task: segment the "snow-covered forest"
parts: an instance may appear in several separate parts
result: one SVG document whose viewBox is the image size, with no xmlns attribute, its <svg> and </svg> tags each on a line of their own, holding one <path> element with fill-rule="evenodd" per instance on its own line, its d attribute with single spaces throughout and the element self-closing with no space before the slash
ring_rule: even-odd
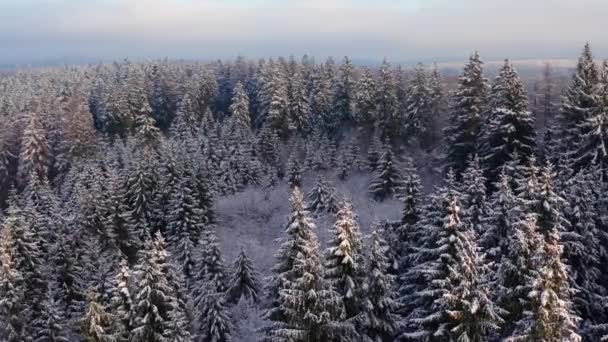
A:
<svg viewBox="0 0 608 342">
<path fill-rule="evenodd" d="M 420 64 L 410 69 L 385 61 L 379 66 L 354 66 L 350 59 L 318 61 L 311 57 L 201 62 L 165 60 L 18 70 L 0 75 L 0 341 L 175 342 L 267 341 L 272 342 L 387 341 L 460 342 L 504 341 L 565 342 L 608 340 L 608 63 L 594 60 L 587 44 L 565 87 L 552 76 L 549 66 L 532 88 L 507 59 L 491 78 L 478 53 L 472 54 L 458 77 L 448 81 L 437 68 Z"/>
</svg>

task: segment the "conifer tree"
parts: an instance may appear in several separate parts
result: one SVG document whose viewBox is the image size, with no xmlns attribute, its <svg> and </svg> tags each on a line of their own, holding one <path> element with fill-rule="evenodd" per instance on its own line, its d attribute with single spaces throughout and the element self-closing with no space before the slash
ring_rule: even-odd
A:
<svg viewBox="0 0 608 342">
<path fill-rule="evenodd" d="M 352 112 L 355 100 L 355 84 L 353 76 L 353 67 L 351 59 L 346 56 L 339 68 L 338 75 L 334 84 L 334 99 L 333 110 L 338 124 L 343 123 L 349 125 L 353 125 L 353 116 Z"/>
<path fill-rule="evenodd" d="M 363 341 L 376 342 L 384 341 L 388 342 L 394 340 L 395 335 L 398 330 L 400 317 L 396 314 L 397 308 L 397 303 L 394 298 L 394 291 L 395 277 L 389 273 L 390 262 L 386 255 L 388 246 L 377 231 L 373 231 L 369 239 L 367 258 L 365 269 L 366 278 L 363 287 L 363 298 L 362 313 L 360 317 L 361 332 L 360 333 Z"/>
<path fill-rule="evenodd" d="M 488 205 L 486 195 L 486 179 L 481 168 L 479 157 L 474 156 L 469 160 L 467 169 L 463 172 L 462 191 L 465 208 L 464 217 L 468 224 L 471 224 L 476 234 L 482 236 L 486 229 L 485 221 L 490 214 L 491 209 Z"/>
<path fill-rule="evenodd" d="M 596 87 L 595 94 L 597 97 L 597 104 L 595 108 L 590 108 L 587 117 L 577 127 L 583 136 L 579 137 L 582 141 L 580 145 L 576 150 L 576 154 L 573 158 L 576 166 L 581 167 L 589 166 L 593 164 L 598 164 L 605 168 L 608 160 L 608 152 L 605 147 L 608 142 L 608 131 L 606 127 L 608 123 L 608 60 L 604 61 L 599 81 Z"/>
<path fill-rule="evenodd" d="M 347 319 L 355 317 L 360 314 L 362 307 L 361 298 L 363 283 L 363 263 L 362 240 L 359 226 L 356 215 L 352 206 L 349 202 L 342 202 L 336 216 L 336 220 L 332 229 L 335 234 L 328 247 L 325 253 L 325 277 L 331 284 L 333 288 L 341 298 L 344 305 Z"/>
<path fill-rule="evenodd" d="M 418 279 L 423 281 L 418 291 L 409 292 L 405 300 L 409 298 L 416 307 L 408 313 L 407 328 L 402 338 L 418 340 L 452 340 L 485 341 L 493 331 L 497 330 L 501 320 L 490 299 L 489 293 L 484 281 L 485 268 L 482 256 L 478 254 L 476 236 L 471 226 L 463 220 L 460 204 L 461 196 L 454 187 L 454 177 L 451 171 L 448 175 L 448 185 L 435 194 L 433 207 L 426 213 L 427 217 L 423 223 L 424 234 L 423 245 L 417 257 L 418 263 L 407 272 L 406 279 L 414 280 Z"/>
<path fill-rule="evenodd" d="M 553 228 L 544 238 L 538 252 L 538 270 L 531 284 L 531 291 L 527 294 L 530 301 L 530 308 L 524 313 L 524 317 L 517 324 L 514 334 L 508 341 L 569 341 L 576 342 L 581 341 L 577 328 L 579 318 L 573 313 L 571 300 L 572 290 L 569 284 L 566 266 L 561 259 L 562 247 L 559 241 L 559 232 Z"/>
<path fill-rule="evenodd" d="M 390 146 L 387 146 L 383 152 L 376 169 L 374 173 L 374 178 L 369 187 L 369 191 L 373 198 L 379 201 L 386 199 L 398 194 L 399 189 L 401 186 L 402 177 L 398 169 Z"/>
<path fill-rule="evenodd" d="M 391 260 L 393 269 L 398 269 L 403 272 L 407 269 L 411 263 L 410 256 L 413 252 L 414 247 L 416 243 L 416 231 L 421 217 L 422 191 L 420 178 L 416 170 L 413 166 L 411 160 L 407 160 L 401 189 L 399 194 L 403 203 L 403 208 L 401 212 L 401 219 L 395 232 L 394 236 L 389 236 L 387 239 L 391 250 L 395 256 L 395 260 Z"/>
<path fill-rule="evenodd" d="M 590 45 L 587 43 L 584 47 L 581 55 L 578 60 L 575 73 L 562 101 L 559 116 L 559 141 L 558 152 L 567 160 L 577 157 L 574 154 L 578 152 L 582 145 L 582 139 L 588 132 L 581 130 L 585 123 L 598 108 L 598 83 L 600 82 L 599 75 L 591 50 Z"/>
<path fill-rule="evenodd" d="M 294 188 L 302 186 L 302 168 L 298 159 L 296 155 L 292 154 L 286 166 L 287 170 L 286 171 L 287 180 L 290 187 Z"/>
<path fill-rule="evenodd" d="M 251 129 L 251 119 L 249 109 L 249 99 L 241 82 L 237 82 L 234 88 L 233 92 L 232 103 L 229 109 L 234 121 L 238 124 L 240 128 L 247 129 L 247 130 Z"/>
<path fill-rule="evenodd" d="M 120 341 L 128 341 L 130 332 L 134 323 L 134 310 L 132 292 L 133 282 L 131 269 L 129 268 L 127 260 L 123 259 L 120 264 L 120 268 L 114 279 L 110 302 L 110 310 L 115 317 L 115 325 L 112 327 L 114 336 Z"/>
<path fill-rule="evenodd" d="M 423 142 L 427 142 L 430 135 L 431 125 L 433 118 L 433 101 L 430 87 L 429 86 L 429 78 L 423 64 L 418 64 L 414 70 L 412 77 L 409 83 L 407 91 L 408 95 L 404 116 L 405 134 L 405 139 L 410 139 L 413 137 L 421 138 Z"/>
<path fill-rule="evenodd" d="M 248 257 L 243 248 L 242 247 L 238 257 L 234 260 L 231 276 L 228 282 L 228 298 L 231 303 L 237 304 L 242 300 L 248 301 L 251 304 L 255 304 L 259 302 L 259 298 L 258 289 L 259 291 L 258 275 L 250 258 Z"/>
<path fill-rule="evenodd" d="M 158 232 L 154 239 L 148 236 L 144 243 L 144 248 L 140 259 L 141 263 L 134 268 L 137 283 L 134 287 L 136 291 L 134 301 L 134 319 L 133 328 L 130 332 L 129 341 L 142 342 L 163 342 L 169 333 L 170 321 L 170 314 L 174 304 L 173 291 L 167 281 L 167 275 L 162 271 L 167 267 L 161 263 L 166 260 L 166 252 L 164 249 L 164 240 Z"/>
<path fill-rule="evenodd" d="M 452 169 L 458 175 L 465 169 L 467 160 L 476 153 L 479 142 L 478 140 L 483 119 L 481 114 L 485 111 L 486 99 L 488 88 L 487 81 L 483 76 L 483 63 L 476 51 L 469 59 L 469 63 L 465 67 L 462 74 L 459 78 L 457 89 L 453 94 L 450 101 L 450 124 L 444 131 L 446 149 L 445 159 L 446 169 Z"/>
<path fill-rule="evenodd" d="M 382 154 L 384 147 L 378 135 L 374 134 L 372 138 L 370 146 L 368 148 L 367 156 L 367 160 L 368 168 L 371 173 L 375 172 L 378 166 L 379 161 Z"/>
<path fill-rule="evenodd" d="M 528 110 L 527 95 L 520 79 L 510 62 L 506 60 L 492 86 L 489 103 L 489 111 L 485 120 L 485 127 L 481 139 L 481 158 L 490 182 L 498 181 L 498 176 L 503 165 L 512 161 L 516 152 L 520 162 L 526 164 L 535 150 L 535 123 L 532 114 Z"/>
<path fill-rule="evenodd" d="M 277 262 L 272 270 L 273 275 L 266 280 L 266 292 L 268 303 L 263 316 L 271 322 L 264 330 L 267 341 L 292 339 L 298 341 L 319 341 L 330 340 L 335 336 L 329 331 L 331 327 L 337 328 L 344 326 L 334 321 L 342 316 L 341 304 L 337 295 L 323 277 L 319 253 L 319 247 L 315 231 L 316 227 L 308 215 L 301 191 L 295 187 L 291 198 L 292 210 L 286 230 L 288 237 L 284 240 L 276 255 Z M 308 273 L 310 277 L 302 278 Z M 310 296 L 304 294 L 309 292 Z"/>
<path fill-rule="evenodd" d="M 37 174 L 40 179 L 47 179 L 50 163 L 50 149 L 46 131 L 44 127 L 39 113 L 32 112 L 27 115 L 27 125 L 25 128 L 22 139 L 21 148 L 19 154 L 19 178 L 22 185 L 27 184 L 28 178 L 32 173 Z"/>
<path fill-rule="evenodd" d="M 113 325 L 113 317 L 100 302 L 98 293 L 91 292 L 89 295 L 89 301 L 82 324 L 82 335 L 86 342 L 111 342 L 115 340 L 111 332 L 111 328 Z"/>
<path fill-rule="evenodd" d="M 565 205 L 564 212 L 569 224 L 567 231 L 561 232 L 561 238 L 564 246 L 563 258 L 570 267 L 569 277 L 575 290 L 573 298 L 574 308 L 580 317 L 585 320 L 585 325 L 595 325 L 605 323 L 605 317 L 602 303 L 606 295 L 606 288 L 602 280 L 604 267 L 602 263 L 606 250 L 602 242 L 606 237 L 603 231 L 601 200 L 598 196 L 598 192 L 592 189 L 598 186 L 593 170 L 582 169 L 564 183 L 566 207 Z M 589 332 L 580 330 L 586 339 L 592 337 L 586 336 Z"/>
<path fill-rule="evenodd" d="M 56 298 L 56 284 L 52 284 L 48 291 L 46 299 L 43 305 L 44 310 L 43 310 L 41 315 L 37 320 L 30 323 L 34 328 L 32 342 L 70 342 L 69 337 L 65 322 L 65 314 L 58 305 Z"/>
<path fill-rule="evenodd" d="M 369 131 L 373 130 L 377 118 L 376 103 L 375 99 L 376 97 L 376 84 L 372 73 L 369 68 L 364 68 L 361 76 L 356 84 L 355 103 L 355 117 L 358 124 Z"/>
<path fill-rule="evenodd" d="M 307 196 L 308 204 L 307 210 L 317 213 L 323 212 L 332 213 L 336 213 L 339 208 L 339 201 L 337 197 L 336 190 L 326 181 L 320 176 L 316 180 L 314 187 L 310 191 Z"/>
<path fill-rule="evenodd" d="M 14 220 L 14 217 L 9 216 L 2 232 L 2 238 L 0 242 L 0 337 L 3 341 L 12 342 L 19 342 L 29 338 L 26 325 L 31 317 L 31 310 L 28 306 L 25 299 L 26 291 L 25 283 L 26 281 L 17 267 L 16 255 L 14 254 L 15 242 L 10 230 L 10 220 Z"/>
<path fill-rule="evenodd" d="M 376 88 L 375 101 L 376 105 L 375 112 L 378 114 L 376 123 L 380 133 L 380 138 L 383 140 L 391 140 L 397 137 L 400 132 L 400 122 L 398 114 L 398 109 L 396 89 L 394 78 L 391 69 L 390 64 L 385 58 L 380 67 Z"/>
<path fill-rule="evenodd" d="M 308 131 L 310 127 L 310 119 L 311 113 L 309 99 L 304 82 L 302 72 L 300 67 L 296 65 L 294 72 L 289 81 L 288 88 L 289 103 L 288 112 L 288 122 L 289 130 L 292 132 L 304 133 Z"/>
</svg>

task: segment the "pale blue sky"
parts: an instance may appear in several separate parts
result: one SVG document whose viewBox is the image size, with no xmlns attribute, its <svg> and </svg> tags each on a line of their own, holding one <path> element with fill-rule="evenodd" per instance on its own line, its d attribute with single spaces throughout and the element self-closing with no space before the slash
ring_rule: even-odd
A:
<svg viewBox="0 0 608 342">
<path fill-rule="evenodd" d="M 608 1 L 604 0 L 213 0 L 0 0 L 0 63 L 68 58 L 106 59 L 171 57 L 176 58 L 200 58 L 233 57 L 239 54 L 250 57 L 311 54 L 320 57 L 349 55 L 357 59 L 380 59 L 385 56 L 394 61 L 464 60 L 476 48 L 488 59 L 517 58 L 570 58 L 577 55 L 585 41 L 590 41 L 599 55 L 608 52 L 608 37 L 605 33 Z"/>
</svg>

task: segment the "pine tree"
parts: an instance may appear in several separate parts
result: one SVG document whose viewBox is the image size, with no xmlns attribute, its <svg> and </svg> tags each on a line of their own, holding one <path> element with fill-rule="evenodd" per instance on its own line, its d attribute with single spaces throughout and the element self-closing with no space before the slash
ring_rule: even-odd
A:
<svg viewBox="0 0 608 342">
<path fill-rule="evenodd" d="M 409 82 L 407 93 L 408 94 L 404 116 L 405 134 L 405 138 L 409 140 L 413 137 L 421 138 L 425 143 L 430 135 L 431 125 L 433 118 L 433 101 L 430 87 L 429 86 L 429 78 L 423 64 L 418 64 L 413 72 L 412 78 Z"/>
<path fill-rule="evenodd" d="M 115 324 L 113 328 L 113 335 L 120 341 L 128 341 L 130 332 L 132 329 L 134 322 L 134 312 L 133 299 L 131 291 L 133 285 L 132 274 L 131 270 L 126 259 L 123 259 L 120 264 L 120 268 L 114 279 L 114 284 L 112 291 L 110 302 L 110 310 L 115 317 Z"/>
<path fill-rule="evenodd" d="M 539 247 L 538 254 L 538 270 L 531 284 L 531 291 L 527 294 L 530 301 L 530 308 L 524 313 L 524 317 L 517 324 L 514 334 L 508 341 L 582 341 L 577 332 L 578 318 L 572 311 L 570 299 L 572 295 L 572 290 L 568 282 L 568 276 L 566 267 L 561 260 L 562 248 L 559 241 L 558 231 L 554 229 L 548 233 Z"/>
<path fill-rule="evenodd" d="M 373 128 L 377 119 L 376 103 L 375 99 L 376 91 L 376 84 L 373 75 L 369 69 L 370 68 L 364 68 L 361 76 L 356 84 L 355 103 L 355 117 L 358 124 L 363 127 L 371 131 Z"/>
<path fill-rule="evenodd" d="M 527 296 L 531 290 L 531 284 L 536 274 L 537 263 L 536 258 L 537 249 L 542 246 L 542 239 L 537 228 L 537 216 L 532 213 L 518 216 L 510 218 L 508 231 L 504 232 L 507 239 L 501 242 L 504 247 L 504 251 L 498 262 L 495 285 L 496 291 L 496 303 L 506 311 L 505 317 L 505 324 L 502 328 L 501 334 L 503 337 L 510 336 L 515 328 L 516 323 L 522 319 L 524 314 L 530 307 L 530 300 Z M 513 216 L 508 212 L 506 215 Z"/>
<path fill-rule="evenodd" d="M 228 282 L 228 289 L 227 293 L 230 302 L 237 305 L 242 299 L 250 302 L 251 305 L 259 302 L 258 289 L 259 291 L 258 275 L 250 258 L 248 257 L 243 248 L 242 247 L 238 256 L 234 261 L 232 270 L 232 274 Z"/>
<path fill-rule="evenodd" d="M 420 178 L 416 170 L 413 166 L 411 160 L 407 160 L 401 189 L 399 194 L 403 203 L 403 208 L 401 212 L 401 220 L 398 225 L 393 236 L 388 236 L 387 239 L 390 249 L 395 256 L 395 260 L 392 260 L 392 268 L 401 270 L 403 273 L 408 269 L 412 261 L 410 258 L 416 244 L 416 232 L 418 223 L 421 218 L 422 191 Z"/>
<path fill-rule="evenodd" d="M 17 259 L 14 253 L 15 245 L 15 241 L 10 229 L 11 224 L 9 220 L 15 220 L 13 216 L 8 216 L 2 235 L 0 249 L 0 337 L 3 341 L 12 342 L 19 342 L 25 340 L 29 337 L 26 330 L 26 324 L 31 316 L 31 310 L 28 306 L 25 299 L 26 293 L 25 281 L 26 281 L 17 267 Z"/>
<path fill-rule="evenodd" d="M 372 138 L 370 146 L 368 147 L 367 158 L 368 168 L 371 173 L 375 172 L 378 166 L 384 147 L 378 135 L 374 134 Z"/>
<path fill-rule="evenodd" d="M 55 288 L 56 284 L 52 284 L 53 286 L 49 288 L 46 299 L 43 305 L 44 310 L 39 318 L 30 324 L 34 327 L 33 342 L 69 342 L 69 336 L 65 324 L 65 314 L 58 305 L 56 298 L 57 292 Z"/>
<path fill-rule="evenodd" d="M 503 165 L 512 161 L 516 151 L 520 162 L 527 163 L 535 150 L 535 139 L 536 139 L 534 118 L 528 109 L 527 96 L 522 83 L 512 65 L 506 60 L 491 88 L 489 104 L 489 111 L 485 122 L 486 126 L 482 135 L 481 150 L 482 162 L 487 172 L 490 182 L 498 181 L 498 176 Z"/>
<path fill-rule="evenodd" d="M 565 232 L 561 232 L 561 237 L 564 247 L 563 258 L 571 268 L 569 274 L 576 292 L 573 297 L 574 307 L 579 316 L 584 319 L 586 325 L 593 325 L 605 323 L 605 317 L 602 304 L 607 293 L 602 274 L 604 268 L 602 261 L 607 251 L 602 242 L 607 237 L 603 231 L 601 200 L 594 188 L 598 186 L 593 170 L 583 169 L 567 180 L 564 185 L 566 206 L 564 212 L 569 224 L 568 228 Z M 580 331 L 586 335 L 587 331 Z"/>
<path fill-rule="evenodd" d="M 21 149 L 19 153 L 19 172 L 20 184 L 25 185 L 28 181 L 28 177 L 33 173 L 37 174 L 40 179 L 47 179 L 50 163 L 50 149 L 46 131 L 44 127 L 39 113 L 30 112 L 27 117 L 27 123 L 22 138 Z"/>
<path fill-rule="evenodd" d="M 582 53 L 578 60 L 575 73 L 562 101 L 559 116 L 560 127 L 559 132 L 560 137 L 559 140 L 558 152 L 568 159 L 577 157 L 574 154 L 578 152 L 581 146 L 583 137 L 589 133 L 580 129 L 584 127 L 585 121 L 590 119 L 591 115 L 598 109 L 598 92 L 599 74 L 592 55 L 590 46 L 587 42 Z"/>
<path fill-rule="evenodd" d="M 173 291 L 167 281 L 167 275 L 162 271 L 167 267 L 161 263 L 167 258 L 164 248 L 164 240 L 158 232 L 154 239 L 147 237 L 144 243 L 144 248 L 140 259 L 141 263 L 137 265 L 134 270 L 136 276 L 137 282 L 135 286 L 136 292 L 134 300 L 134 319 L 133 328 L 130 332 L 129 340 L 137 342 L 157 342 L 164 341 L 169 332 L 168 329 L 170 325 L 170 314 L 173 307 Z"/>
<path fill-rule="evenodd" d="M 230 106 L 230 112 L 233 117 L 235 121 L 241 128 L 246 129 L 251 129 L 251 119 L 249 111 L 249 99 L 241 82 L 237 82 L 234 88 L 233 93 L 232 103 Z"/>
<path fill-rule="evenodd" d="M 467 169 L 464 172 L 462 176 L 463 180 L 462 185 L 463 200 L 466 207 L 464 214 L 464 218 L 468 224 L 471 224 L 476 234 L 482 236 L 486 229 L 485 222 L 491 211 L 491 209 L 488 205 L 486 195 L 486 179 L 481 168 L 479 157 L 473 156 L 471 160 L 469 160 Z"/>
<path fill-rule="evenodd" d="M 351 59 L 348 57 L 344 57 L 343 61 L 339 68 L 337 78 L 334 87 L 334 99 L 333 110 L 335 114 L 337 123 L 339 124 L 343 123 L 349 125 L 353 125 L 353 116 L 352 112 L 355 100 L 355 84 L 353 76 L 353 67 Z"/>
<path fill-rule="evenodd" d="M 485 231 L 480 235 L 481 239 L 481 244 L 486 252 L 488 258 L 495 265 L 499 265 L 503 257 L 507 255 L 512 247 L 508 245 L 509 238 L 515 228 L 514 227 L 520 218 L 521 213 L 521 209 L 518 205 L 518 201 L 512 190 L 512 179 L 503 170 L 496 185 L 496 190 L 489 199 L 490 213 L 487 218 Z"/>
<path fill-rule="evenodd" d="M 573 157 L 576 167 L 583 167 L 593 164 L 599 164 L 606 169 L 608 159 L 608 151 L 605 146 L 608 142 L 608 131 L 606 126 L 608 123 L 608 59 L 603 64 L 601 75 L 595 91 L 597 98 L 597 108 L 590 108 L 588 113 L 584 121 L 580 122 L 576 128 L 581 132 L 581 143 Z"/>
<path fill-rule="evenodd" d="M 111 328 L 113 324 L 113 317 L 110 313 L 106 312 L 106 308 L 99 301 L 99 294 L 92 292 L 89 295 L 89 303 L 82 324 L 82 335 L 86 342 L 111 342 L 115 340 L 111 333 Z"/>
<path fill-rule="evenodd" d="M 307 210 L 317 213 L 325 212 L 330 213 L 336 213 L 339 208 L 339 202 L 337 197 L 336 190 L 326 181 L 320 176 L 316 180 L 314 187 L 310 191 L 307 196 L 308 204 Z"/>
<path fill-rule="evenodd" d="M 226 293 L 227 289 L 226 278 L 223 260 L 217 239 L 213 231 L 207 231 L 202 238 L 205 241 L 200 244 L 206 246 L 206 250 L 201 254 L 193 289 L 194 305 L 197 312 L 196 317 L 197 341 L 206 342 L 221 341 L 229 341 L 231 333 L 233 329 L 227 310 L 226 303 Z"/>
<path fill-rule="evenodd" d="M 385 59 L 380 66 L 376 89 L 375 100 L 376 106 L 375 110 L 378 116 L 377 119 L 377 126 L 380 131 L 380 139 L 389 141 L 397 137 L 400 132 L 399 126 L 401 127 L 397 110 L 398 110 L 396 87 L 394 79 L 389 62 Z"/>
<path fill-rule="evenodd" d="M 400 317 L 396 315 L 397 303 L 394 298 L 394 290 L 395 281 L 394 276 L 389 273 L 390 262 L 386 255 L 387 255 L 388 246 L 377 231 L 373 231 L 369 239 L 369 250 L 365 270 L 366 279 L 363 288 L 363 299 L 362 312 L 360 320 L 362 340 L 372 342 L 385 342 L 393 341 L 395 335 L 398 330 Z"/>
<path fill-rule="evenodd" d="M 446 169 L 453 169 L 458 176 L 465 168 L 467 160 L 476 153 L 479 142 L 478 140 L 483 119 L 481 114 L 485 111 L 486 99 L 488 88 L 487 82 L 483 75 L 483 64 L 477 52 L 469 58 L 469 62 L 465 67 L 462 74 L 459 78 L 457 89 L 453 94 L 451 99 L 450 114 L 450 125 L 444 130 L 446 149 L 445 159 Z"/>
<path fill-rule="evenodd" d="M 288 121 L 289 130 L 293 132 L 304 133 L 308 131 L 310 127 L 310 117 L 311 113 L 308 94 L 307 93 L 301 69 L 297 64 L 293 73 L 293 74 L 290 78 L 288 86 L 289 105 L 288 110 Z"/>
<path fill-rule="evenodd" d="M 376 169 L 374 173 L 374 178 L 369 187 L 369 191 L 373 198 L 379 201 L 386 199 L 398 194 L 398 191 L 401 185 L 402 177 L 398 169 L 392 152 L 390 146 L 385 148 L 379 161 Z"/>
<path fill-rule="evenodd" d="M 286 169 L 287 167 L 286 173 L 287 179 L 289 186 L 293 188 L 302 186 L 302 168 L 299 161 L 297 156 L 293 153 L 287 163 Z"/>
<path fill-rule="evenodd" d="M 485 268 L 482 257 L 478 254 L 476 236 L 471 226 L 463 220 L 460 204 L 460 195 L 454 187 L 454 175 L 450 172 L 448 176 L 448 183 L 446 187 L 438 190 L 434 197 L 432 206 L 426 213 L 427 217 L 422 221 L 424 233 L 423 245 L 417 256 L 417 263 L 406 275 L 406 279 L 422 281 L 418 291 L 406 291 L 406 296 L 403 300 L 412 300 L 409 304 L 416 306 L 408 315 L 406 332 L 401 337 L 417 340 L 452 340 L 485 341 L 493 331 L 497 330 L 501 320 L 490 299 L 488 290 L 484 282 Z"/>
<path fill-rule="evenodd" d="M 342 202 L 336 216 L 336 220 L 332 229 L 335 236 L 330 242 L 325 254 L 325 276 L 339 296 L 344 304 L 347 319 L 358 316 L 362 308 L 361 298 L 363 283 L 363 263 L 362 240 L 359 226 L 356 215 L 352 206 L 349 202 Z"/>
<path fill-rule="evenodd" d="M 200 208 L 194 192 L 195 187 L 193 178 L 185 175 L 173 190 L 169 201 L 168 226 L 169 245 L 180 269 L 186 278 L 190 280 L 193 275 L 195 262 L 194 251 L 204 228 L 204 210 Z"/>
<path fill-rule="evenodd" d="M 316 227 L 308 215 L 301 191 L 295 187 L 291 198 L 292 210 L 286 230 L 288 238 L 284 240 L 276 255 L 276 263 L 272 270 L 273 275 L 267 279 L 266 292 L 268 303 L 263 316 L 272 323 L 263 329 L 268 341 L 282 340 L 311 341 L 325 341 L 335 337 L 328 330 L 332 327 L 338 328 L 343 326 L 334 320 L 342 316 L 341 304 L 336 293 L 331 290 L 331 286 L 323 279 L 318 243 L 315 231 Z M 310 296 L 304 296 L 307 291 Z M 305 274 L 311 275 L 303 278 Z"/>
<path fill-rule="evenodd" d="M 199 335 L 196 341 L 205 342 L 229 342 L 231 339 L 231 331 L 234 329 L 229 316 L 228 316 L 223 293 L 219 293 L 209 284 L 207 285 L 212 287 L 204 290 L 204 300 L 199 313 L 198 320 L 202 324 L 199 328 Z"/>
</svg>

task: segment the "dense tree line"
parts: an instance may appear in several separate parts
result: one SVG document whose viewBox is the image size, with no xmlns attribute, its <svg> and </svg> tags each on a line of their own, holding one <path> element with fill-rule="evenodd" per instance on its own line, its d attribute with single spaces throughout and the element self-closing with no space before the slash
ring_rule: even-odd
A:
<svg viewBox="0 0 608 342">
<path fill-rule="evenodd" d="M 378 68 L 355 67 L 349 59 L 316 63 L 313 58 L 201 63 L 161 61 L 22 71 L 0 78 L 0 341 L 230 341 L 239 322 L 232 308 L 241 304 L 259 308 L 264 322 L 258 333 L 266 341 L 582 341 L 600 341 L 608 338 L 607 226 L 605 121 L 608 116 L 608 62 L 599 67 L 586 44 L 561 103 L 558 119 L 539 132 L 523 82 L 508 59 L 492 82 L 486 80 L 480 55 L 473 53 L 448 97 L 438 70 L 419 65 L 408 71 L 384 61 Z M 219 240 L 219 224 L 213 201 L 249 189 L 270 189 L 282 183 L 290 185 L 290 209 L 272 270 L 260 275 L 244 247 L 231 265 L 226 265 Z M 401 219 L 362 228 L 353 199 L 339 193 L 333 182 L 344 182 L 357 175 L 368 175 L 369 201 L 401 200 Z M 425 192 L 414 160 L 403 158 L 405 149 L 442 150 L 434 189 Z M 317 225 L 329 223 L 331 238 L 320 242 Z M 450 120 L 442 131 L 439 126 L 443 114 Z M 305 181 L 307 175 L 317 179 L 312 185 Z"/>
</svg>

